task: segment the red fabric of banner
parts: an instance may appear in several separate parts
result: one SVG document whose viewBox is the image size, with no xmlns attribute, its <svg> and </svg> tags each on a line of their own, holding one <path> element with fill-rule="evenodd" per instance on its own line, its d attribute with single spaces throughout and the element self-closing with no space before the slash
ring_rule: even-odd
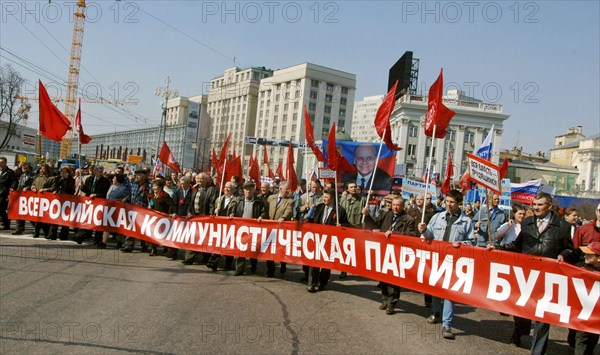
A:
<svg viewBox="0 0 600 355">
<path fill-rule="evenodd" d="M 451 243 L 433 241 L 428 243 L 417 237 L 394 235 L 388 239 L 383 233 L 317 224 L 274 221 L 218 217 L 173 218 L 155 211 L 111 200 L 25 191 L 11 191 L 8 218 L 21 219 L 124 234 L 166 247 L 286 262 L 338 270 L 400 286 L 466 304 L 557 325 L 600 334 L 600 274 L 550 259 L 502 251 L 493 251 L 465 245 L 455 249 Z"/>
</svg>

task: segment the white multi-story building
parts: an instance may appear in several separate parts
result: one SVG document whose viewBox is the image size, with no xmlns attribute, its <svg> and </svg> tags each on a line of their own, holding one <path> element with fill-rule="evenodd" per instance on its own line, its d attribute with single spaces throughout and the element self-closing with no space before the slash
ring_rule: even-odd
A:
<svg viewBox="0 0 600 355">
<path fill-rule="evenodd" d="M 254 136 L 254 132 L 256 120 L 257 102 L 260 81 L 273 75 L 273 71 L 264 67 L 256 67 L 245 69 L 235 67 L 226 70 L 223 76 L 211 80 L 211 86 L 208 98 L 208 110 L 209 116 L 213 123 L 212 130 L 212 143 L 217 151 L 223 146 L 228 134 L 230 134 L 229 152 L 232 153 L 234 148 L 239 156 L 242 151 L 246 161 L 244 165 L 246 164 L 251 151 L 250 147 L 244 147 L 245 136 Z"/>
<path fill-rule="evenodd" d="M 352 132 L 351 136 L 354 141 L 361 142 L 368 142 L 380 139 L 374 129 L 374 121 L 377 111 L 384 99 L 384 95 L 377 95 L 375 96 L 370 96 L 366 97 L 361 101 L 356 101 L 354 105 L 354 110 L 352 118 Z"/>
<path fill-rule="evenodd" d="M 600 132 L 587 137 L 583 135 L 581 126 L 569 128 L 566 134 L 560 135 L 555 137 L 555 143 L 550 152 L 550 162 L 556 164 L 564 166 L 576 167 L 578 171 L 577 185 L 576 189 L 581 192 L 588 192 L 595 196 L 599 195 L 600 189 Z"/>
<path fill-rule="evenodd" d="M 272 77 L 261 80 L 259 92 L 255 133 L 256 137 L 279 140 L 305 141 L 304 114 L 304 106 L 306 106 L 313 126 L 314 135 L 316 140 L 326 138 L 333 123 L 335 123 L 337 130 L 348 134 L 352 132 L 352 119 L 354 104 L 356 75 L 310 63 L 304 63 L 274 71 Z M 269 146 L 268 151 L 270 165 L 274 170 L 280 161 L 286 162 L 287 157 L 287 147 L 275 147 Z M 299 177 L 304 175 L 306 166 L 303 158 L 304 154 L 295 149 L 296 172 Z M 255 149 L 255 155 L 263 162 L 263 149 Z M 314 158 L 309 153 L 306 164 L 311 167 L 314 163 Z"/>
<path fill-rule="evenodd" d="M 502 105 L 494 104 L 487 104 L 475 99 L 467 97 L 460 90 L 450 90 L 443 100 L 445 105 L 456 113 L 449 125 L 445 139 L 436 139 L 433 146 L 432 171 L 444 174 L 449 149 L 452 158 L 455 174 L 458 178 L 466 169 L 466 153 L 471 152 L 480 146 L 494 124 L 493 140 L 492 163 L 499 164 L 500 143 L 504 120 L 509 118 L 508 114 L 503 113 Z M 406 94 L 397 101 L 390 119 L 391 123 L 393 141 L 404 149 L 397 153 L 396 164 L 405 164 L 406 170 L 406 176 L 420 178 L 425 171 L 431 146 L 431 138 L 425 136 L 424 131 L 425 116 L 427 109 L 427 97 Z"/>
</svg>

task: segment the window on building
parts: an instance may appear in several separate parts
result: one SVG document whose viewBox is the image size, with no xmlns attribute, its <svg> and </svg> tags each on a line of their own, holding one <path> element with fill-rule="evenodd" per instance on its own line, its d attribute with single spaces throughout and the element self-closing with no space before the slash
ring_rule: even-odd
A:
<svg viewBox="0 0 600 355">
<path fill-rule="evenodd" d="M 414 156 L 416 153 L 416 145 L 414 144 L 409 144 L 407 148 L 407 153 L 409 157 Z"/>
<path fill-rule="evenodd" d="M 333 98 L 332 95 L 327 94 L 325 97 L 325 101 L 329 103 L 331 103 Z"/>
<path fill-rule="evenodd" d="M 280 99 L 280 94 L 276 94 L 275 100 L 277 103 Z"/>
<path fill-rule="evenodd" d="M 283 118 L 282 116 L 283 120 L 283 123 L 287 123 L 288 116 L 287 114 L 283 114 Z"/>
<path fill-rule="evenodd" d="M 295 92 L 295 96 L 293 97 L 298 98 L 300 97 L 300 90 L 296 90 Z"/>
<path fill-rule="evenodd" d="M 343 119 L 339 119 L 338 122 L 338 126 L 341 128 L 345 127 L 345 120 Z"/>
<path fill-rule="evenodd" d="M 317 99 L 318 95 L 318 92 L 313 90 L 311 90 L 310 93 L 310 98 L 313 99 Z"/>
<path fill-rule="evenodd" d="M 346 105 L 347 103 L 347 98 L 342 98 L 344 97 L 340 98 L 340 105 Z"/>
<path fill-rule="evenodd" d="M 417 137 L 418 133 L 418 127 L 414 126 L 410 126 L 409 129 L 409 137 Z"/>
<path fill-rule="evenodd" d="M 274 110 L 275 113 L 279 112 L 279 105 L 275 105 Z"/>
<path fill-rule="evenodd" d="M 308 109 L 311 110 L 315 110 L 316 108 L 316 103 L 310 102 L 308 106 Z"/>
<path fill-rule="evenodd" d="M 340 109 L 339 112 L 339 116 L 344 117 L 346 116 L 346 109 Z"/>
<path fill-rule="evenodd" d="M 348 88 L 346 87 L 342 87 L 341 89 L 341 93 L 344 94 L 348 94 Z"/>
<path fill-rule="evenodd" d="M 258 72 L 254 72 L 253 75 L 253 80 L 259 80 L 260 78 L 260 73 Z"/>
<path fill-rule="evenodd" d="M 324 116 L 323 119 L 323 125 L 326 126 L 327 124 L 327 127 L 330 123 L 330 116 Z"/>
<path fill-rule="evenodd" d="M 289 105 L 290 104 L 286 103 L 284 105 L 284 111 L 287 111 L 289 109 Z"/>
<path fill-rule="evenodd" d="M 299 102 L 295 101 L 297 102 L 294 102 L 294 108 L 295 110 L 298 109 L 299 105 Z"/>
<path fill-rule="evenodd" d="M 474 143 L 474 132 L 465 131 L 465 143 Z"/>
<path fill-rule="evenodd" d="M 311 80 L 311 87 L 318 87 L 319 85 L 319 81 L 317 80 Z"/>
<path fill-rule="evenodd" d="M 324 112 L 327 113 L 331 113 L 331 106 L 326 105 L 324 108 Z"/>
<path fill-rule="evenodd" d="M 326 89 L 328 91 L 333 91 L 334 87 L 334 84 L 328 83 L 327 82 Z"/>
</svg>

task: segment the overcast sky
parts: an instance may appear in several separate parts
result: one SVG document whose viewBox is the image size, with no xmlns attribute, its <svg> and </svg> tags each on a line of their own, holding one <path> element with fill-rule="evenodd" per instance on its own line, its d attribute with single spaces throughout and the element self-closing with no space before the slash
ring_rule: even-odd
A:
<svg viewBox="0 0 600 355">
<path fill-rule="evenodd" d="M 133 103 L 116 108 L 96 103 L 84 103 L 83 125 L 89 133 L 103 133 L 157 125 L 161 116 L 160 101 L 154 91 L 169 75 L 172 86 L 184 96 L 207 94 L 207 83 L 230 67 L 263 66 L 276 69 L 309 62 L 356 74 L 357 80 L 356 99 L 386 93 L 388 69 L 405 51 L 410 50 L 420 59 L 419 88 L 425 93 L 443 66 L 446 87 L 459 87 L 475 98 L 502 105 L 510 117 L 505 123 L 501 147 L 523 146 L 526 151 L 548 150 L 553 144 L 554 136 L 565 133 L 568 127 L 582 125 L 586 136 L 600 131 L 600 6 L 598 1 L 489 2 L 355 1 L 294 2 L 148 1 L 87 1 L 88 6 L 81 63 L 80 89 L 90 101 L 99 94 L 106 99 Z M 34 95 L 38 78 L 48 84 L 50 96 L 64 95 L 73 27 L 72 14 L 75 1 L 1 1 L 0 65 L 10 64 L 27 79 L 26 93 Z M 37 102 L 29 126 L 37 127 Z"/>
</svg>

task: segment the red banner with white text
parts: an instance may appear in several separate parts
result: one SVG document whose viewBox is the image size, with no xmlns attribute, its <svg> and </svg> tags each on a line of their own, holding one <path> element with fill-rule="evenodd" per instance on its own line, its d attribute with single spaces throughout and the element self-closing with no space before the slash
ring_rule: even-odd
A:
<svg viewBox="0 0 600 355">
<path fill-rule="evenodd" d="M 266 221 L 221 217 L 171 218 L 164 214 L 134 205 L 108 200 L 56 194 L 13 191 L 10 196 L 9 219 L 24 219 L 94 230 L 104 230 L 123 234 L 168 247 L 229 255 L 288 262 L 338 270 L 404 287 L 462 303 L 584 331 L 600 333 L 600 274 L 549 259 L 508 252 L 492 251 L 466 245 L 456 248 L 449 243 L 435 241 L 428 243 L 419 238 L 395 235 L 388 239 L 382 233 L 363 230 L 306 223 Z"/>
</svg>

